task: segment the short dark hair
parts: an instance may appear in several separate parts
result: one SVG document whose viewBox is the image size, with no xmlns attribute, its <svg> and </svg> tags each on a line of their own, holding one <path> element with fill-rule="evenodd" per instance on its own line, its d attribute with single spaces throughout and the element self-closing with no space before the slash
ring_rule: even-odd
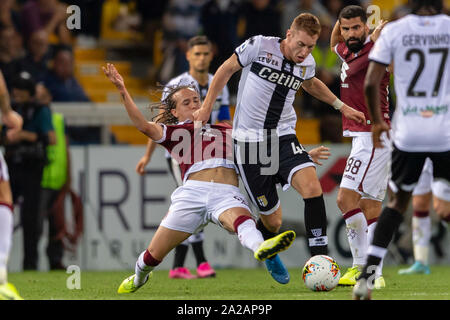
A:
<svg viewBox="0 0 450 320">
<path fill-rule="evenodd" d="M 419 9 L 424 8 L 431 8 L 435 9 L 440 14 L 443 10 L 443 1 L 441 0 L 410 0 L 409 4 L 411 8 L 412 13 L 416 13 Z"/>
<path fill-rule="evenodd" d="M 188 44 L 188 49 L 190 49 L 198 45 L 211 45 L 211 43 L 209 39 L 205 36 L 203 35 L 199 35 L 201 36 L 195 36 L 189 39 Z"/>
<path fill-rule="evenodd" d="M 338 19 L 340 23 L 341 19 L 341 18 L 348 19 L 357 18 L 355 17 L 360 17 L 362 22 L 365 23 L 367 22 L 367 14 L 363 8 L 359 6 L 355 5 L 351 5 L 344 7 L 339 14 Z"/>
</svg>

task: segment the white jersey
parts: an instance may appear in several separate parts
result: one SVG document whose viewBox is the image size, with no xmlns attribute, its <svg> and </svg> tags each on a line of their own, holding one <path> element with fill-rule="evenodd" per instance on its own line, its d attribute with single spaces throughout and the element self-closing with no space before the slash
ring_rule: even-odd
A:
<svg viewBox="0 0 450 320">
<path fill-rule="evenodd" d="M 295 129 L 297 118 L 293 105 L 296 93 L 304 80 L 315 77 L 315 61 L 311 54 L 301 63 L 297 64 L 285 58 L 280 49 L 281 39 L 276 37 L 267 37 L 259 35 L 251 38 L 235 49 L 235 53 L 240 64 L 243 68 L 239 84 L 233 127 L 233 138 L 240 141 L 261 141 L 263 137 L 263 129 L 276 129 L 278 136 L 296 133 Z"/>
<path fill-rule="evenodd" d="M 193 84 L 197 89 L 200 95 L 202 102 L 206 96 L 208 90 L 213 78 L 213 75 L 209 73 L 208 76 L 208 86 L 202 86 L 188 73 L 190 72 L 186 72 L 172 79 L 167 83 L 163 92 L 162 99 L 166 98 L 168 91 L 168 87 L 178 86 L 183 85 L 189 85 Z M 208 123 L 215 124 L 218 119 L 220 107 L 224 105 L 228 107 L 229 105 L 229 92 L 227 86 L 225 86 L 218 96 L 212 110 L 210 118 Z"/>
<path fill-rule="evenodd" d="M 447 15 L 421 16 L 410 14 L 403 18 L 387 24 L 382 31 L 369 56 L 370 60 L 387 65 L 394 62 L 394 80 L 397 103 L 392 126 L 394 134 L 393 139 L 394 143 L 400 150 L 412 152 L 442 152 L 450 150 L 450 64 L 449 60 L 450 34 L 450 19 Z"/>
</svg>

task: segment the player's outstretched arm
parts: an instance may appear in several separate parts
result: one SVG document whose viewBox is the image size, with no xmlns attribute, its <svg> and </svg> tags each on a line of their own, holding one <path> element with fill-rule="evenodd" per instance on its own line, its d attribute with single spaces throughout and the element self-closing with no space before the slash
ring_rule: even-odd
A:
<svg viewBox="0 0 450 320">
<path fill-rule="evenodd" d="M 141 175 L 143 175 L 144 174 L 146 165 L 150 162 L 153 153 L 156 148 L 157 144 L 156 142 L 155 142 L 151 139 L 149 139 L 146 147 L 146 151 L 145 153 L 138 162 L 136 168 L 136 172 Z"/>
<path fill-rule="evenodd" d="M 124 102 L 124 105 L 130 118 L 137 129 L 142 132 L 150 138 L 154 140 L 160 140 L 163 136 L 163 131 L 162 127 L 158 124 L 152 122 L 148 122 L 138 108 L 134 102 L 131 96 L 127 90 L 123 79 L 113 64 L 108 63 L 106 67 L 102 67 L 105 74 L 111 82 L 115 85 L 122 97 Z"/>
<path fill-rule="evenodd" d="M 365 123 L 366 121 L 365 117 L 363 113 L 354 109 L 347 105 L 337 98 L 323 82 L 315 77 L 311 78 L 302 82 L 302 87 L 311 95 L 317 99 L 326 103 L 332 106 L 336 109 L 340 111 L 347 119 L 353 120 L 359 123 Z"/>
<path fill-rule="evenodd" d="M 200 109 L 194 112 L 194 121 L 202 121 L 202 123 L 206 123 L 209 119 L 212 109 L 217 97 L 231 77 L 234 73 L 241 69 L 241 67 L 238 61 L 236 54 L 234 54 L 229 58 L 219 67 L 214 76 L 205 98 Z"/>
<path fill-rule="evenodd" d="M 382 132 L 386 132 L 389 137 L 389 127 L 383 119 L 381 113 L 379 92 L 379 88 L 381 81 L 385 74 L 386 70 L 386 66 L 377 62 L 371 61 L 368 68 L 365 79 L 364 88 L 365 97 L 369 112 L 373 121 L 372 128 L 372 134 L 373 144 L 375 148 L 382 148 L 381 136 Z"/>
</svg>

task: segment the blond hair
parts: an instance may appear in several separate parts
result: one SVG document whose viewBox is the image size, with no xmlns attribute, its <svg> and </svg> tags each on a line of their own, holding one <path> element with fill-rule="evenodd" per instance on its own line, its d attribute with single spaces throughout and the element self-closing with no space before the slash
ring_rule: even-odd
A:
<svg viewBox="0 0 450 320">
<path fill-rule="evenodd" d="M 319 19 L 315 16 L 309 13 L 303 13 L 299 15 L 293 20 L 293 21 L 290 28 L 295 31 L 304 30 L 308 35 L 312 36 L 316 35 L 320 35 L 321 29 L 321 27 Z"/>
</svg>

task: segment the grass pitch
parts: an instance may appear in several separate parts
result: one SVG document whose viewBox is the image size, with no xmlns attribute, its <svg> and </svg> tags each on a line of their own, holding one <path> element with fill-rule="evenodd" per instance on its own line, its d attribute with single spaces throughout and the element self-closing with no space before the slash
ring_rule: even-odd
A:
<svg viewBox="0 0 450 320">
<path fill-rule="evenodd" d="M 301 278 L 301 268 L 290 269 L 291 279 L 290 283 L 286 285 L 280 285 L 273 280 L 265 269 L 236 269 L 216 270 L 217 278 L 185 280 L 168 278 L 168 271 L 155 271 L 152 280 L 134 294 L 117 294 L 117 288 L 123 280 L 134 271 L 122 272 L 98 272 L 80 271 L 80 289 L 69 289 L 67 285 L 68 280 L 71 275 L 63 271 L 41 272 L 22 272 L 9 274 L 9 281 L 15 285 L 24 299 L 29 300 L 350 300 L 352 287 L 338 287 L 329 292 L 313 292 L 306 288 Z M 403 276 L 397 275 L 398 269 L 406 266 L 384 267 L 384 275 L 386 282 L 386 288 L 373 291 L 372 298 L 378 300 L 450 300 L 450 266 L 432 266 L 430 275 L 415 275 Z"/>
</svg>

